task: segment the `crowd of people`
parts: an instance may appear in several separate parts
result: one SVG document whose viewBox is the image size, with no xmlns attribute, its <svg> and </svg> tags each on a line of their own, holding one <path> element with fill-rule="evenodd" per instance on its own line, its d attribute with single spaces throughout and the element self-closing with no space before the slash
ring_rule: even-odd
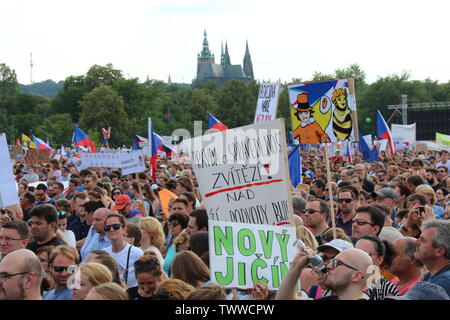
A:
<svg viewBox="0 0 450 320">
<path fill-rule="evenodd" d="M 226 288 L 211 282 L 209 264 L 208 215 L 192 165 L 163 158 L 159 158 L 155 182 L 151 179 L 150 168 L 136 175 L 123 175 L 120 170 L 108 168 L 91 168 L 80 170 L 67 159 L 53 159 L 47 164 L 25 165 L 19 162 L 14 165 L 20 205 L 7 208 L 0 219 L 0 299 L 89 300 L 209 300 L 332 299 L 411 299 L 450 299 L 450 162 L 448 152 L 429 152 L 398 151 L 392 159 L 382 153 L 378 162 L 365 163 L 357 154 L 350 160 L 338 152 L 331 157 L 331 182 L 327 178 L 323 150 L 303 150 L 302 155 L 302 183 L 292 189 L 293 220 L 298 238 L 306 244 L 306 249 L 297 254 L 277 291 L 268 290 L 267 285 L 261 282 L 246 290 Z M 161 195 L 166 189 L 174 195 L 166 207 Z M 318 254 L 324 260 L 320 268 L 312 264 L 311 257 Z"/>
</svg>

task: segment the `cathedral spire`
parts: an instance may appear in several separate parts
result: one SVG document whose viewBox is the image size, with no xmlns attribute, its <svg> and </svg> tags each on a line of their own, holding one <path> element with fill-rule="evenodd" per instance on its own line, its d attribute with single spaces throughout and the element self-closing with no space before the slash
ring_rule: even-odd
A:
<svg viewBox="0 0 450 320">
<path fill-rule="evenodd" d="M 208 42 L 207 37 L 206 29 L 205 28 L 204 32 L 203 49 L 200 55 L 200 58 L 204 59 L 208 59 L 213 58 L 213 56 L 210 51 Z"/>
<path fill-rule="evenodd" d="M 224 61 L 224 65 L 231 65 L 230 58 L 228 50 L 227 41 L 225 41 L 225 48 Z"/>
<path fill-rule="evenodd" d="M 246 40 L 246 50 L 243 63 L 243 70 L 247 78 L 254 79 L 253 69 L 252 62 L 248 46 L 248 40 Z"/>
</svg>

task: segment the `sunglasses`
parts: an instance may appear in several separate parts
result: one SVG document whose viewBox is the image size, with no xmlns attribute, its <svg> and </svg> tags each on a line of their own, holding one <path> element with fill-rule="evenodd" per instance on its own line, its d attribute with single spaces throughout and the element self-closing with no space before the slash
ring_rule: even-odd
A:
<svg viewBox="0 0 450 320">
<path fill-rule="evenodd" d="M 338 259 L 331 259 L 328 265 L 330 267 L 331 265 L 332 269 L 334 269 L 341 265 L 346 266 L 346 267 L 351 269 L 355 271 L 359 271 L 359 270 L 345 263 Z"/>
<path fill-rule="evenodd" d="M 122 227 L 122 224 L 114 224 L 110 225 L 106 225 L 104 228 L 104 230 L 105 232 L 109 232 L 111 229 L 118 230 Z"/>
<path fill-rule="evenodd" d="M 362 226 L 366 224 L 369 224 L 373 226 L 376 225 L 365 220 L 360 218 L 358 219 L 353 218 L 352 221 L 352 223 L 356 223 L 360 226 Z"/>
<path fill-rule="evenodd" d="M 134 263 L 135 270 L 136 269 L 144 269 L 142 268 L 154 269 L 158 264 L 159 263 L 155 260 L 151 260 L 143 261 L 139 260 Z"/>
<path fill-rule="evenodd" d="M 168 226 L 170 226 L 175 227 L 179 225 L 180 223 L 176 221 L 171 221 L 173 222 L 168 222 Z"/>
<path fill-rule="evenodd" d="M 59 211 L 58 213 L 57 211 L 58 217 L 58 218 L 63 219 L 65 218 L 67 214 L 66 211 Z"/>
<path fill-rule="evenodd" d="M 120 181 L 125 182 L 131 181 L 128 179 L 123 179 Z"/>
<path fill-rule="evenodd" d="M 67 273 L 74 273 L 76 271 L 77 267 L 73 265 L 71 266 L 52 266 L 52 267 L 55 272 L 60 273 L 64 271 L 67 271 Z"/>
<path fill-rule="evenodd" d="M 308 209 L 307 210 L 306 208 L 305 213 L 312 214 L 317 213 L 315 212 L 320 212 L 320 210 Z"/>
<path fill-rule="evenodd" d="M 120 192 L 114 192 L 113 195 L 120 195 L 122 193 Z"/>
<path fill-rule="evenodd" d="M 162 300 L 170 298 L 172 295 L 172 293 L 165 291 L 160 291 L 156 293 L 152 296 L 156 299 L 160 299 Z"/>
<path fill-rule="evenodd" d="M 351 198 L 346 198 L 342 199 L 338 199 L 337 201 L 340 203 L 345 203 L 343 202 L 347 203 L 350 203 L 354 200 Z"/>
</svg>

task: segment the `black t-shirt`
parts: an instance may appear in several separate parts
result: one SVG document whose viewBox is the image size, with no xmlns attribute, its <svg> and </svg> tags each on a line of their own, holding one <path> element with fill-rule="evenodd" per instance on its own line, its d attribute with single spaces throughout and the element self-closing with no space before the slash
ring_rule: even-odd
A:
<svg viewBox="0 0 450 320">
<path fill-rule="evenodd" d="M 46 246 L 50 246 L 67 245 L 67 243 L 56 236 L 54 238 L 47 242 L 43 244 L 37 244 L 36 240 L 31 242 L 27 245 L 26 249 L 28 249 L 36 253 L 39 248 L 42 247 Z"/>
<path fill-rule="evenodd" d="M 138 287 L 134 287 L 127 289 L 127 293 L 129 297 L 129 300 L 153 300 L 153 297 L 143 297 L 138 294 Z"/>
</svg>

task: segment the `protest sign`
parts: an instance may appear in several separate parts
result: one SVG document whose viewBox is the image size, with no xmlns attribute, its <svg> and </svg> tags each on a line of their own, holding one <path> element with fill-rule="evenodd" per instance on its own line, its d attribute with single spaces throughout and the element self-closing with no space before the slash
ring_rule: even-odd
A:
<svg viewBox="0 0 450 320">
<path fill-rule="evenodd" d="M 448 135 L 436 132 L 436 142 L 439 144 L 445 145 L 449 146 L 450 144 L 450 135 Z"/>
<path fill-rule="evenodd" d="M 326 142 L 349 141 L 353 141 L 358 140 L 358 127 L 354 86 L 354 79 L 350 78 L 348 79 L 338 79 L 326 81 L 292 84 L 288 86 L 289 95 L 292 130 L 294 134 L 294 138 L 299 140 L 301 144 L 317 144 Z"/>
<path fill-rule="evenodd" d="M 276 117 L 280 87 L 280 84 L 276 83 L 277 84 L 266 83 L 260 85 L 260 89 L 259 91 L 254 122 L 254 123 L 258 123 L 267 121 L 274 120 Z"/>
<path fill-rule="evenodd" d="M 145 172 L 146 166 L 145 168 L 145 163 L 144 156 L 142 152 L 143 151 L 137 150 L 139 151 L 133 151 L 129 153 L 122 154 L 121 156 L 120 163 L 121 161 L 122 174 L 125 175 L 141 172 Z"/>
<path fill-rule="evenodd" d="M 416 141 L 416 123 L 408 125 L 391 124 L 391 131 L 392 139 L 398 141 L 402 140 L 410 143 Z"/>
<path fill-rule="evenodd" d="M 197 177 L 200 189 L 204 197 L 210 219 L 235 222 L 272 225 L 279 225 L 291 223 L 293 215 L 285 139 L 284 122 L 283 118 L 271 121 L 213 133 L 187 140 L 184 146 Z"/>
<path fill-rule="evenodd" d="M 261 281 L 266 284 L 270 290 L 277 290 L 288 270 L 291 262 L 296 254 L 296 250 L 293 245 L 296 238 L 295 228 L 288 226 L 274 226 L 247 224 L 218 221 L 209 220 L 209 238 L 211 281 L 226 287 L 252 288 L 255 282 Z"/>
<path fill-rule="evenodd" d="M 23 158 L 23 147 L 21 146 L 13 145 L 9 145 L 8 147 L 11 160 L 17 160 L 15 161 L 22 160 Z"/>
<path fill-rule="evenodd" d="M 78 170 L 82 169 L 92 167 L 117 168 L 121 168 L 121 153 L 81 153 L 80 155 L 81 165 Z"/>
<path fill-rule="evenodd" d="M 36 164 L 43 164 L 48 163 L 50 159 L 51 151 L 50 149 L 29 149 L 24 157 L 25 163 L 25 164 L 29 165 Z"/>
<path fill-rule="evenodd" d="M 1 133 L 0 136 L 0 169 L 0 208 L 4 208 L 8 206 L 19 204 L 19 201 L 16 186 L 15 188 L 16 181 L 15 181 L 12 169 L 12 163 L 10 157 L 6 136 L 5 134 Z"/>
</svg>

